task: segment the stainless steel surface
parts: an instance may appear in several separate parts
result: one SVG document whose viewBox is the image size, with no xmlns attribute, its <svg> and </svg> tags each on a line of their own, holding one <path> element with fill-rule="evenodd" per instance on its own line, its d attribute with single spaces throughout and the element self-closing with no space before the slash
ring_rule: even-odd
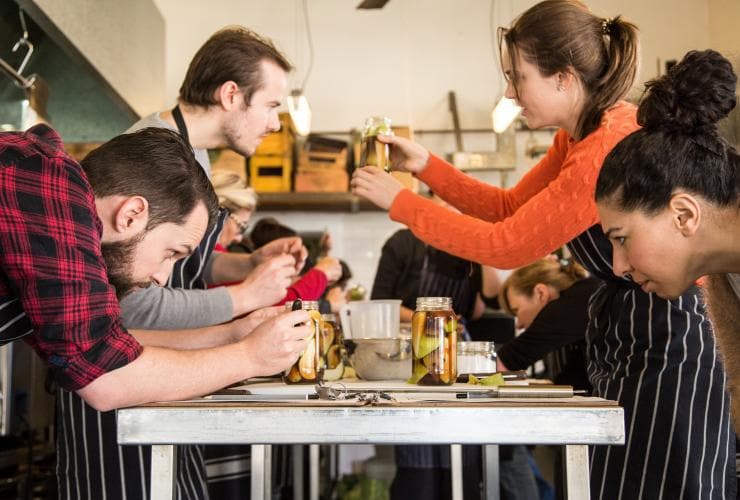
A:
<svg viewBox="0 0 740 500">
<path fill-rule="evenodd" d="M 496 404 L 490 403 L 446 406 L 429 405 L 349 407 L 345 406 L 283 407 L 229 403 L 214 404 L 148 406 L 118 410 L 118 440 L 120 444 L 253 444 L 399 444 L 550 444 L 577 445 L 585 450 L 588 444 L 624 444 L 624 418 L 622 409 L 594 398 L 574 398 L 572 403 L 546 401 Z M 585 456 L 583 451 L 576 450 L 567 470 L 569 484 L 581 486 L 572 491 L 570 498 L 589 498 L 580 494 L 588 480 L 588 462 L 579 458 Z M 171 467 L 161 461 L 152 461 L 153 477 L 160 483 L 167 474 L 156 468 L 172 471 Z M 264 482 L 264 475 L 253 473 L 253 480 Z M 151 496 L 153 500 L 172 497 L 160 494 Z M 152 484 L 153 491 L 159 491 L 159 485 Z"/>
</svg>

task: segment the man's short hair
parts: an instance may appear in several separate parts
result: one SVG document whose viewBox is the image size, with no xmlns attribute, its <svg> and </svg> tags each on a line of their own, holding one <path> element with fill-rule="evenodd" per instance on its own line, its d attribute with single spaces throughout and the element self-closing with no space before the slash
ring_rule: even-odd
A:
<svg viewBox="0 0 740 500">
<path fill-rule="evenodd" d="M 163 223 L 172 223 L 181 225 L 199 203 L 204 203 L 208 213 L 208 232 L 216 222 L 219 208 L 218 199 L 206 174 L 195 158 L 192 148 L 179 134 L 168 129 L 151 127 L 116 137 L 89 153 L 80 163 L 86 174 L 96 197 L 100 198 L 116 195 L 145 197 L 149 205 L 148 231 Z"/>
<path fill-rule="evenodd" d="M 218 103 L 214 96 L 217 89 L 226 81 L 234 81 L 245 95 L 245 103 L 249 104 L 253 95 L 264 85 L 261 64 L 263 60 L 271 61 L 288 73 L 293 67 L 271 41 L 243 27 L 231 26 L 222 29 L 213 34 L 198 51 L 191 62 L 180 90 L 180 101 L 186 104 L 207 107 Z"/>
</svg>

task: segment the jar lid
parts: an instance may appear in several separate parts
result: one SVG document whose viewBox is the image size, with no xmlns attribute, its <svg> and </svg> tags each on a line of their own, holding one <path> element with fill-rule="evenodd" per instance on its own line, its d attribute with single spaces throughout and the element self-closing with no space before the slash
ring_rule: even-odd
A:
<svg viewBox="0 0 740 500">
<path fill-rule="evenodd" d="M 418 297 L 416 301 L 416 310 L 452 310 L 452 301 L 451 297 Z"/>
<path fill-rule="evenodd" d="M 494 342 L 486 341 L 461 341 L 457 343 L 457 350 L 458 354 L 464 353 L 469 354 L 482 354 L 489 355 L 495 353 L 495 349 Z"/>
</svg>

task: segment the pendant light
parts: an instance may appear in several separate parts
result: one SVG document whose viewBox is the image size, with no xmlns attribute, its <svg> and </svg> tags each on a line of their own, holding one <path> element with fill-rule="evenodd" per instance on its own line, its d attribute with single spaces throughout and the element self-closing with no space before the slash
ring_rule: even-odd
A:
<svg viewBox="0 0 740 500">
<path fill-rule="evenodd" d="M 517 117 L 521 113 L 522 108 L 518 106 L 514 100 L 502 96 L 492 111 L 492 123 L 494 132 L 498 134 L 503 133 Z"/>
<path fill-rule="evenodd" d="M 302 11 L 309 50 L 309 61 L 305 76 L 300 87 L 292 90 L 287 98 L 287 105 L 297 133 L 302 136 L 306 136 L 311 132 L 312 111 L 304 92 L 305 88 L 313 66 L 314 51 L 309 19 L 307 9 L 307 1 L 303 0 L 302 5 Z"/>
</svg>

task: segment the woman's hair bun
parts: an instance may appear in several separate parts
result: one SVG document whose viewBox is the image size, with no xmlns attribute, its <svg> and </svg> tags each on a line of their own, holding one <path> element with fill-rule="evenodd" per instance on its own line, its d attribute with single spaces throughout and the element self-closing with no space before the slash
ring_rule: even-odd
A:
<svg viewBox="0 0 740 500">
<path fill-rule="evenodd" d="M 638 112 L 638 123 L 646 128 L 661 127 L 673 129 L 695 129 L 712 127 L 735 107 L 737 78 L 729 61 L 715 50 L 689 51 L 680 62 L 672 67 L 665 75 L 646 84 L 645 94 L 640 104 Z"/>
</svg>

